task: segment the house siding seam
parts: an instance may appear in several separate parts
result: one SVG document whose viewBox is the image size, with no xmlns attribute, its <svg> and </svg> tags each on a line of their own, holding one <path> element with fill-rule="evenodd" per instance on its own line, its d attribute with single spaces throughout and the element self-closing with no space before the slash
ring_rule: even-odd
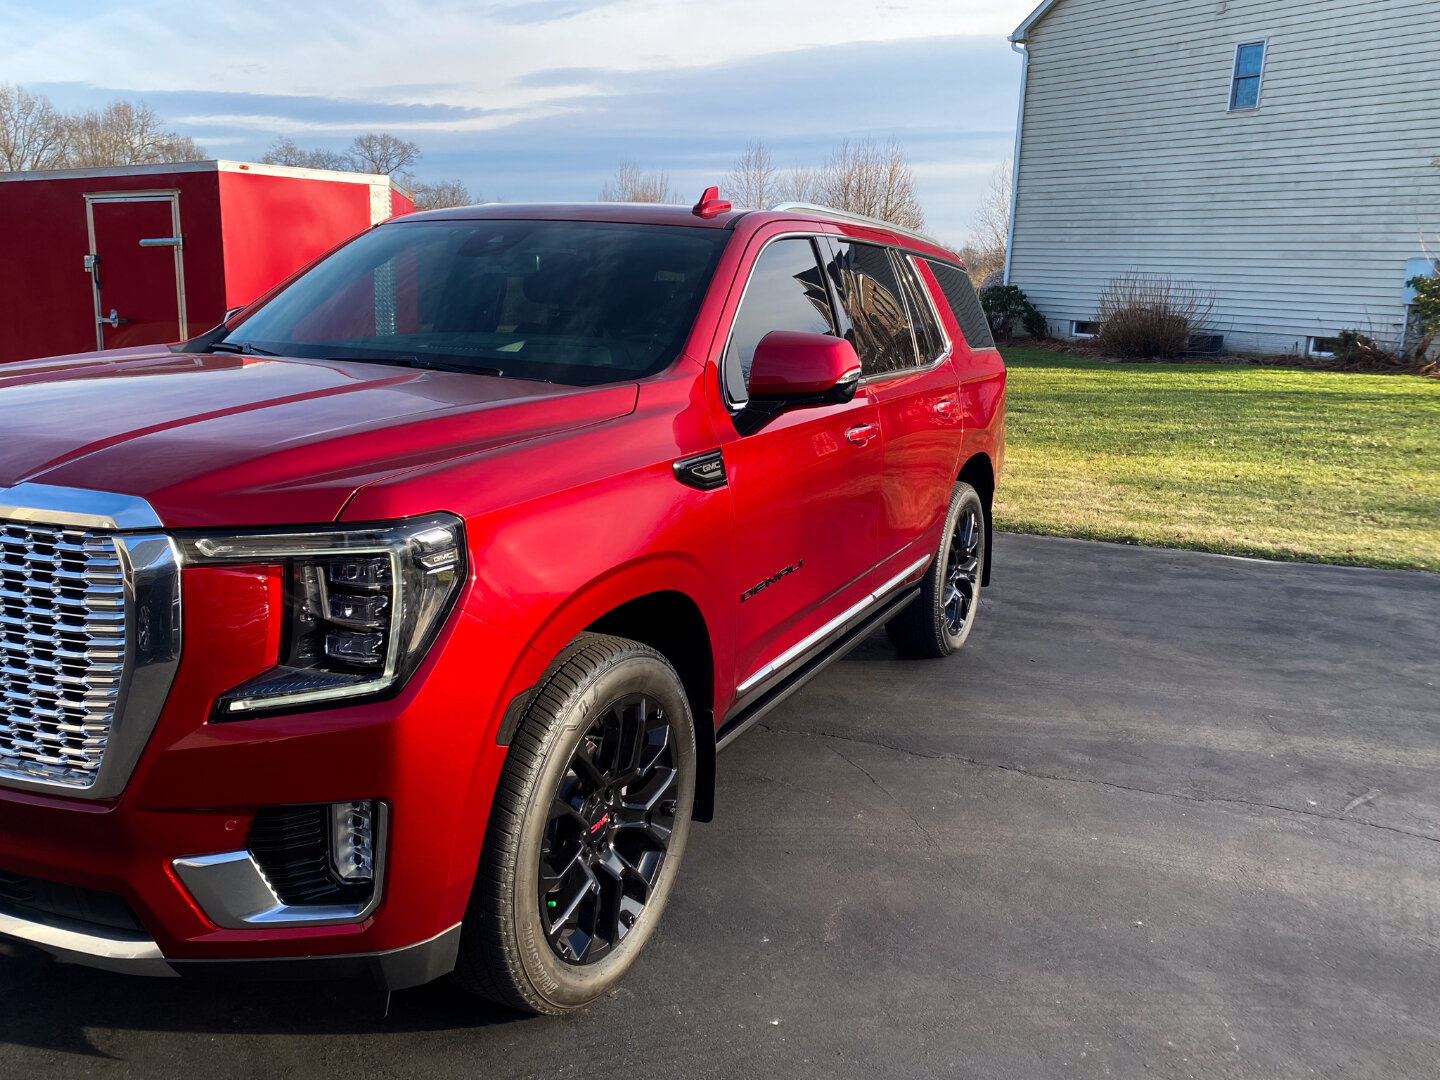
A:
<svg viewBox="0 0 1440 1080">
<path fill-rule="evenodd" d="M 1175 275 L 1216 294 L 1211 326 L 1237 351 L 1274 352 L 1305 349 L 1308 338 L 1355 328 L 1392 343 L 1402 336 L 1405 265 L 1440 243 L 1440 94 L 1440 26 L 1435 0 L 1308 0 L 1288 5 L 1266 0 L 1060 0 L 1030 29 L 1028 82 L 1019 161 L 1010 280 L 1025 290 L 1062 336 L 1074 320 L 1092 320 L 1105 282 L 1129 271 Z M 1259 109 L 1228 111 L 1235 47 L 1261 39 L 1268 43 Z"/>
</svg>

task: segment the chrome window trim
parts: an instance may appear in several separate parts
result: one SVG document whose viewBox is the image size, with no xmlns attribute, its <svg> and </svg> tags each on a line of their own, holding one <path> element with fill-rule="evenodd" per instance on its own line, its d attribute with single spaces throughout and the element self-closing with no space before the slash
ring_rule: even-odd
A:
<svg viewBox="0 0 1440 1080">
<path fill-rule="evenodd" d="M 373 892 L 365 903 L 341 904 L 289 905 L 280 899 L 252 854 L 247 849 L 201 856 L 178 858 L 171 863 L 175 874 L 210 921 L 224 929 L 250 929 L 312 927 L 351 924 L 364 921 L 377 909 L 383 897 L 388 840 L 388 804 L 382 801 L 378 808 Z"/>
<path fill-rule="evenodd" d="M 180 554 L 173 540 L 162 532 L 134 532 L 159 528 L 161 520 L 147 501 L 131 495 L 28 483 L 0 490 L 0 520 L 62 526 L 111 534 L 122 568 L 125 619 L 125 660 L 114 713 L 101 766 L 89 787 L 0 770 L 0 787 L 94 800 L 114 799 L 123 792 L 155 727 L 178 669 L 182 643 Z"/>
<path fill-rule="evenodd" d="M 771 678 L 783 674 L 786 669 L 828 638 L 846 629 L 900 588 L 914 575 L 928 566 L 934 556 L 927 555 L 866 596 L 862 600 L 768 662 L 741 683 L 736 689 L 737 701 L 747 696 Z"/>
<path fill-rule="evenodd" d="M 930 362 L 862 377 L 858 386 L 866 388 L 900 378 L 929 373 L 944 365 L 954 354 L 954 344 L 939 317 L 932 298 L 924 281 L 913 264 L 917 255 L 895 246 L 875 241 L 826 235 L 826 239 L 837 242 L 861 243 L 884 248 L 898 258 L 911 261 L 911 268 L 926 299 L 946 347 L 938 358 Z M 913 349 L 918 360 L 919 355 L 918 338 L 913 320 L 909 315 L 909 300 L 904 296 L 903 284 L 900 299 L 906 310 Z"/>
</svg>

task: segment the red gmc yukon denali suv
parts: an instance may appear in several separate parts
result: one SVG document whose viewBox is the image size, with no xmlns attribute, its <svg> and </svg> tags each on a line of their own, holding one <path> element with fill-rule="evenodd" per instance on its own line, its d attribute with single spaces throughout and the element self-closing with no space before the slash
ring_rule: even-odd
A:
<svg viewBox="0 0 1440 1080">
<path fill-rule="evenodd" d="M 615 985 L 651 935 L 676 879 L 691 823 L 711 819 L 717 751 L 880 625 L 904 654 L 941 658 L 964 645 L 989 571 L 991 503 L 1002 464 L 1005 373 L 966 273 L 954 254 L 922 236 L 813 206 L 735 213 L 711 192 L 696 207 L 490 206 L 419 214 L 374 227 L 191 342 L 11 364 L 0 369 L 0 935 L 97 968 L 165 976 L 212 970 L 370 977 L 392 989 L 451 975 L 465 989 L 520 1009 L 551 1014 L 580 1007 Z"/>
</svg>

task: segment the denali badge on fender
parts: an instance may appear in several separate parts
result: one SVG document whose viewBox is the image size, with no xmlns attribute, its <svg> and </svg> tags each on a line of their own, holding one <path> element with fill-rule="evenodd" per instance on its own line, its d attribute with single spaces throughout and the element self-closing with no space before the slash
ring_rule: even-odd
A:
<svg viewBox="0 0 1440 1080">
<path fill-rule="evenodd" d="M 714 490 L 727 485 L 727 478 L 722 451 L 716 450 L 677 461 L 672 465 L 676 478 L 682 483 L 700 490 Z"/>
<path fill-rule="evenodd" d="M 760 583 L 741 594 L 740 602 L 744 603 L 751 599 L 759 593 L 790 575 L 799 571 L 803 566 L 803 560 L 799 560 L 794 564 L 786 567 Z"/>
</svg>

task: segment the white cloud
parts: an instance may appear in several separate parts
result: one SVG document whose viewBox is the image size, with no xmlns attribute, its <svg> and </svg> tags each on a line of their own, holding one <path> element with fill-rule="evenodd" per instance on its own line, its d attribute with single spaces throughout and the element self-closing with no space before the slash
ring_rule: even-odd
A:
<svg viewBox="0 0 1440 1080">
<path fill-rule="evenodd" d="M 463 121 L 454 129 L 469 130 L 531 118 L 550 103 L 598 88 L 586 72 L 637 73 L 718 65 L 816 47 L 956 35 L 999 36 L 1013 29 L 1030 9 L 1030 0 L 647 0 L 621 0 L 606 4 L 420 2 L 416 0 L 372 0 L 368 3 L 238 0 L 225 4 L 198 4 L 191 0 L 147 0 L 80 19 L 26 0 L 0 0 L 7 32 L 0 42 L 0 72 L 19 83 L 80 81 L 125 91 L 223 91 L 506 110 L 507 120 Z M 573 71 L 555 81 L 531 78 L 547 71 Z"/>
</svg>

